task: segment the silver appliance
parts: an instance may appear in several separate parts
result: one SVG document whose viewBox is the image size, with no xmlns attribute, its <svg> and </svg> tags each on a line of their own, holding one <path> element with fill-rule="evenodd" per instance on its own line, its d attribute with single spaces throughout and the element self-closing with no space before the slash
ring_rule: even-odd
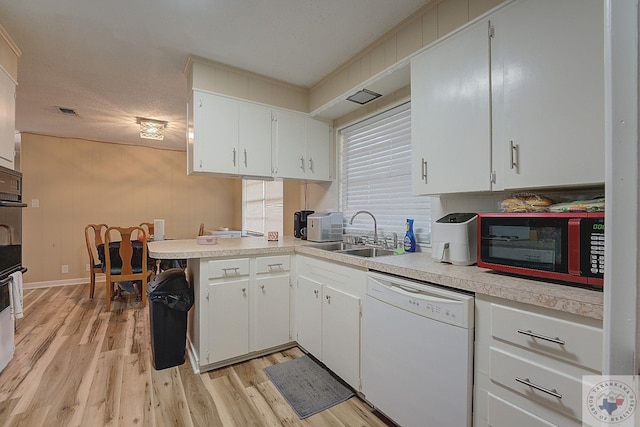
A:
<svg viewBox="0 0 640 427">
<path fill-rule="evenodd" d="M 473 356 L 474 324 L 474 297 L 427 284 L 377 273 L 368 273 L 367 292 L 363 308 L 362 369 L 362 392 L 366 400 L 381 412 L 403 427 L 444 426 L 470 427 L 472 422 Z"/>
<path fill-rule="evenodd" d="M 451 213 L 437 220 L 434 224 L 432 232 L 432 256 L 435 261 L 454 264 L 463 266 L 472 265 L 477 262 L 477 213 Z"/>
<path fill-rule="evenodd" d="M 343 216 L 342 212 L 324 212 L 320 213 L 315 213 L 307 216 L 307 240 L 314 242 L 322 242 L 341 241 L 343 233 Z"/>
<path fill-rule="evenodd" d="M 22 209 L 27 206 L 22 201 L 22 173 L 2 167 L 0 167 L 0 371 L 7 365 L 14 355 L 14 336 L 15 324 L 11 314 L 9 296 L 9 287 L 12 283 L 11 274 L 19 271 L 26 272 L 22 265 L 22 252 L 21 248 L 22 236 Z"/>
</svg>

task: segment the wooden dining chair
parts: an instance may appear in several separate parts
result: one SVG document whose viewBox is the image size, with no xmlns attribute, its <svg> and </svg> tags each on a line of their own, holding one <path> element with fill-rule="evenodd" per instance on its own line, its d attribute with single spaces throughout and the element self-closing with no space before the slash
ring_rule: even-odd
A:
<svg viewBox="0 0 640 427">
<path fill-rule="evenodd" d="M 105 224 L 88 224 L 85 228 L 85 239 L 90 262 L 89 266 L 90 276 L 90 298 L 92 299 L 94 295 L 96 280 L 96 273 L 101 273 L 103 270 L 103 265 L 98 255 L 97 246 L 103 244 L 103 237 L 108 226 Z"/>
<path fill-rule="evenodd" d="M 106 294 L 106 311 L 110 311 L 111 302 L 114 286 L 116 282 L 130 281 L 140 281 L 139 290 L 143 308 L 146 304 L 146 290 L 147 284 L 153 274 L 153 269 L 148 268 L 147 246 L 146 242 L 148 237 L 146 232 L 141 226 L 134 226 L 132 227 L 109 227 L 106 232 L 105 237 L 105 254 Z M 136 237 L 140 234 L 144 235 L 144 239 L 141 243 L 141 248 L 135 251 L 137 256 L 134 256 L 134 246 L 139 243 Z M 118 249 L 111 250 L 112 245 Z M 115 257 L 116 253 L 119 257 Z"/>
<path fill-rule="evenodd" d="M 143 222 L 138 225 L 141 227 L 146 230 L 147 236 L 148 237 L 154 235 L 154 223 L 147 222 Z"/>
</svg>

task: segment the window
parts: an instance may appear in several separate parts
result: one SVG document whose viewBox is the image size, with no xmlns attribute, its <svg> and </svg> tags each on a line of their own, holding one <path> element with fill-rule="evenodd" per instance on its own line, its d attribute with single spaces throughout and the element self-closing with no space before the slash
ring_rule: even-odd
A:
<svg viewBox="0 0 640 427">
<path fill-rule="evenodd" d="M 354 221 L 353 225 L 348 224 L 351 216 L 361 209 L 369 211 L 376 216 L 379 233 L 397 233 L 400 241 L 404 238 L 407 218 L 414 219 L 414 231 L 418 244 L 430 244 L 430 197 L 412 195 L 411 168 L 411 116 L 410 103 L 406 103 L 341 130 L 340 159 L 340 210 L 345 214 L 345 233 L 366 233 L 372 231 L 372 219 L 367 215 L 359 215 Z"/>
<path fill-rule="evenodd" d="M 282 181 L 273 181 L 251 180 L 244 179 L 242 187 L 243 191 L 243 231 L 250 235 L 256 235 L 260 236 L 265 235 L 270 231 L 278 231 L 280 236 L 283 236 L 283 185 Z"/>
</svg>

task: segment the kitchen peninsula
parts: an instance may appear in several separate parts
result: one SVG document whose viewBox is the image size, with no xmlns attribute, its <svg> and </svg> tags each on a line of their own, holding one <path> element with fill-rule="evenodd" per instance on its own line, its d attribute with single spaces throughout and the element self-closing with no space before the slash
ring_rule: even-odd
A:
<svg viewBox="0 0 640 427">
<path fill-rule="evenodd" d="M 361 319 L 366 308 L 367 272 L 375 271 L 475 294 L 474 409 L 474 425 L 487 425 L 487 420 L 503 416 L 527 420 L 534 414 L 542 414 L 561 425 L 578 425 L 580 402 L 571 396 L 580 396 L 581 375 L 599 375 L 602 367 L 602 337 L 603 295 L 600 291 L 509 276 L 473 266 L 456 266 L 434 262 L 429 253 L 414 253 L 367 258 L 321 249 L 322 245 L 287 237 L 275 242 L 249 237 L 233 239 L 218 239 L 217 245 L 198 245 L 195 239 L 149 242 L 149 256 L 158 259 L 188 259 L 187 276 L 194 289 L 196 303 L 189 313 L 188 348 L 194 372 L 203 372 L 297 345 L 314 356 L 367 399 L 367 390 L 363 389 L 361 361 L 369 345 L 362 337 Z M 525 378 L 541 378 L 545 388 L 561 390 L 566 397 L 559 403 L 556 397 L 537 392 L 527 395 L 528 386 L 514 380 L 514 376 Z"/>
<path fill-rule="evenodd" d="M 501 274 L 474 266 L 457 266 L 434 262 L 429 253 L 417 253 L 371 258 L 365 258 L 341 254 L 319 249 L 316 244 L 291 237 L 285 237 L 276 242 L 269 242 L 264 238 L 248 238 L 237 239 L 218 239 L 217 245 L 200 245 L 193 239 L 157 241 L 149 243 L 149 257 L 159 259 L 187 259 L 193 261 L 198 259 L 220 258 L 280 254 L 303 254 L 369 270 L 375 270 L 415 280 L 425 281 L 452 288 L 489 296 L 497 297 L 601 320 L 603 315 L 603 293 L 598 291 L 515 277 Z"/>
</svg>

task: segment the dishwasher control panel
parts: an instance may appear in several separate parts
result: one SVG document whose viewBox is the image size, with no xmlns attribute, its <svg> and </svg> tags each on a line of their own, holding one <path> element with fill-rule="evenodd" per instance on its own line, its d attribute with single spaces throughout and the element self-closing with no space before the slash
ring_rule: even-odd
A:
<svg viewBox="0 0 640 427">
<path fill-rule="evenodd" d="M 417 315 L 464 328 L 473 328 L 474 316 L 474 297 L 469 295 L 447 290 L 428 284 L 374 273 L 370 273 L 368 278 L 367 295 L 381 301 Z"/>
</svg>

